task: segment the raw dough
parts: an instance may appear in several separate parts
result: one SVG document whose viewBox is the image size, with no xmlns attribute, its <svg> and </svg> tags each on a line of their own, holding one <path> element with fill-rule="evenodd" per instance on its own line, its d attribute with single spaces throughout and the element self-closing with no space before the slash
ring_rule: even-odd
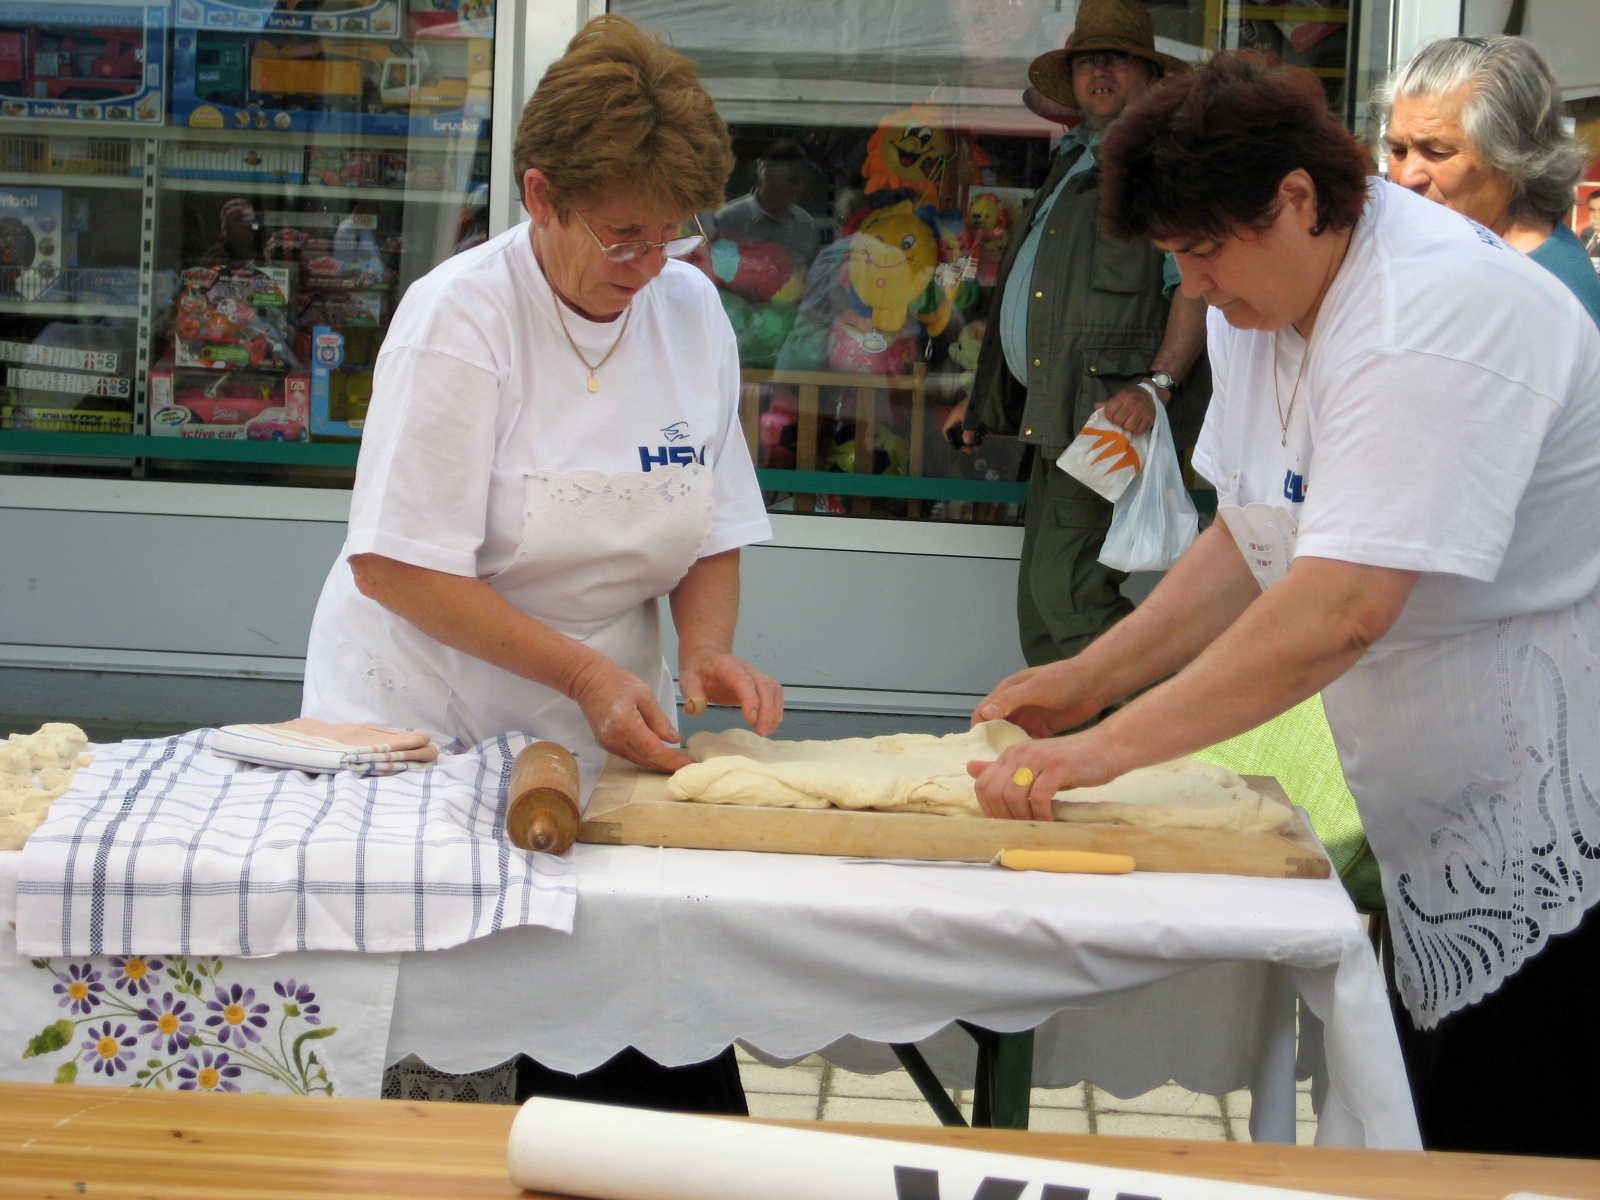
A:
<svg viewBox="0 0 1600 1200">
<path fill-rule="evenodd" d="M 905 734 L 827 741 L 784 742 L 765 739 L 743 729 L 693 735 L 685 749 L 697 762 L 676 772 L 669 782 L 669 793 L 677 800 L 758 806 L 863 809 L 981 817 L 968 761 L 991 760 L 1009 746 L 1028 740 L 1026 732 L 1006 721 L 991 721 L 963 733 L 942 736 Z M 1222 767 L 1182 759 L 1129 773 L 1104 786 L 1060 791 L 1054 801 L 1055 820 L 1171 828 L 1223 829 L 1249 833 L 1282 832 L 1294 824 L 1294 810 L 1272 797 L 1255 792 L 1236 774 Z"/>
<path fill-rule="evenodd" d="M 1027 740 L 1027 734 L 1007 721 L 982 723 L 967 732 L 947 735 L 903 734 L 829 741 L 782 742 L 768 740 L 742 729 L 692 735 L 685 750 L 697 762 L 676 772 L 668 784 L 671 795 L 680 800 L 776 807 L 868 809 L 964 816 L 981 815 L 966 764 L 976 759 L 991 760 L 1010 745 Z"/>
<path fill-rule="evenodd" d="M 88 742 L 85 733 L 73 724 L 47 723 L 32 735 L 12 734 L 7 742 L 0 744 L 0 850 L 19 850 L 34 830 L 44 822 L 51 802 L 66 792 L 77 769 L 91 762 L 93 756 L 85 753 Z"/>
</svg>

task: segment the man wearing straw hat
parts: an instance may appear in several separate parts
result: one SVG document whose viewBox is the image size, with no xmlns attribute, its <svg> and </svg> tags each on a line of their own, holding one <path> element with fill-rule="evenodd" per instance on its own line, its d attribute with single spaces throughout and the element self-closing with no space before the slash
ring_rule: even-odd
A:
<svg viewBox="0 0 1600 1200">
<path fill-rule="evenodd" d="M 1074 125 L 1064 137 L 1056 162 L 1025 213 L 1020 236 L 1013 237 L 989 302 L 988 321 L 963 426 L 965 443 L 975 445 L 986 433 L 1013 434 L 1035 447 L 1018 588 L 1019 633 L 1030 666 L 1071 657 L 1133 608 L 1118 590 L 1125 576 L 1098 563 L 1113 505 L 1054 465 L 1056 459 L 1099 406 L 1109 420 L 1135 435 L 1151 429 L 1159 404 L 1183 403 L 1170 413 L 1174 429 L 1198 428 L 1209 390 L 1201 378 L 1179 387 L 1205 347 L 1205 303 L 1174 294 L 1178 272 L 1149 241 L 1117 242 L 1101 233 L 1098 216 L 1100 193 L 1095 148 L 1103 133 L 1142 92 L 1166 73 L 1188 68 L 1181 60 L 1156 50 L 1151 17 L 1137 0 L 1083 0 L 1064 49 L 1043 54 L 1030 65 L 1025 104 L 1044 117 Z"/>
</svg>

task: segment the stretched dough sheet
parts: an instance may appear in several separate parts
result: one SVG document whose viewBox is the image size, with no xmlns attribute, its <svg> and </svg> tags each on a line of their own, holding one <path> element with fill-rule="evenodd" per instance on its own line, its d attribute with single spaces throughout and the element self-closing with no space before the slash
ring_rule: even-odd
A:
<svg viewBox="0 0 1600 1200">
<path fill-rule="evenodd" d="M 1007 721 L 993 721 L 950 735 L 905 734 L 826 741 L 775 742 L 741 729 L 693 735 L 686 746 L 695 763 L 679 770 L 669 782 L 669 793 L 677 800 L 736 805 L 913 812 L 972 817 L 983 815 L 967 765 L 971 760 L 991 761 L 1008 747 L 1029 740 L 1025 731 Z M 1129 773 L 1105 786 L 1062 791 L 1055 797 L 1054 814 L 1057 821 L 1122 824 L 1136 827 L 1209 829 L 1253 833 L 1281 833 L 1294 826 L 1294 810 L 1272 797 L 1254 791 L 1240 776 L 1223 767 L 1182 759 Z"/>
<path fill-rule="evenodd" d="M 526 1101 L 513 1124 L 508 1143 L 508 1173 L 513 1184 L 532 1191 L 601 1200 L 934 1200 L 938 1197 L 1050 1197 L 1103 1200 L 1137 1196 L 1144 1200 L 1339 1200 L 1329 1195 L 1004 1154 L 757 1124 L 749 1121 L 621 1108 L 547 1098 Z"/>
</svg>

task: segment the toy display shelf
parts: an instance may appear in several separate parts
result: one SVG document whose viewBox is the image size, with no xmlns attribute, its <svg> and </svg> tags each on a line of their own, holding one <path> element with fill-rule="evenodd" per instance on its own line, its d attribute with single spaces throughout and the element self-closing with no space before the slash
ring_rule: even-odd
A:
<svg viewBox="0 0 1600 1200">
<path fill-rule="evenodd" d="M 0 186 L 47 187 L 67 190 L 87 188 L 94 189 L 122 189 L 139 190 L 143 185 L 142 177 L 133 175 L 124 176 L 34 172 L 0 171 Z"/>
<path fill-rule="evenodd" d="M 257 195 L 286 197 L 394 201 L 412 203 L 449 205 L 462 203 L 471 193 L 467 191 L 445 190 L 415 190 L 387 187 L 336 186 L 331 185 L 241 180 L 210 180 L 162 176 L 162 189 L 177 191 L 237 194 L 243 192 Z"/>
<path fill-rule="evenodd" d="M 104 317 L 128 319 L 136 319 L 139 315 L 139 306 L 135 304 L 111 304 L 90 302 L 8 299 L 0 298 L 0 313 L 49 317 Z"/>
</svg>

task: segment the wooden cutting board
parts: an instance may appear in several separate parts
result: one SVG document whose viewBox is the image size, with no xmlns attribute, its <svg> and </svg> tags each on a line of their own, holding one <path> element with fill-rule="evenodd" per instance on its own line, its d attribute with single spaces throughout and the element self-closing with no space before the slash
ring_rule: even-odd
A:
<svg viewBox="0 0 1600 1200">
<path fill-rule="evenodd" d="M 1305 820 L 1288 836 L 1204 830 L 1142 829 L 1118 825 L 1006 820 L 929 814 L 741 806 L 673 800 L 668 791 L 669 776 L 653 773 L 612 755 L 586 808 L 578 839 L 584 843 L 779 852 L 851 857 L 930 859 L 990 858 L 1004 849 L 1073 849 L 1132 855 L 1139 870 L 1226 874 L 1279 878 L 1328 878 L 1332 865 Z M 1251 787 L 1289 802 L 1275 778 L 1246 775 Z"/>
</svg>

